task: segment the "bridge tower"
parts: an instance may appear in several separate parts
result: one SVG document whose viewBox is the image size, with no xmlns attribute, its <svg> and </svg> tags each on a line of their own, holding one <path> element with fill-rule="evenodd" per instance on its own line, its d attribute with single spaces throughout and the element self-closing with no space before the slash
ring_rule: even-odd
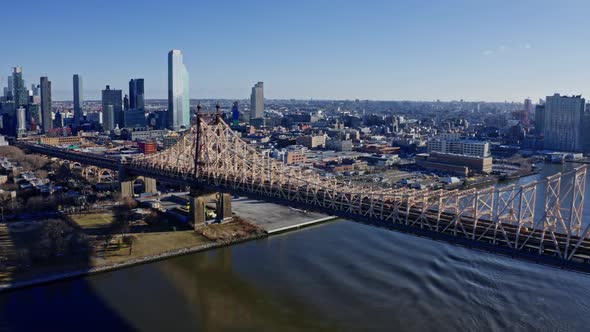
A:
<svg viewBox="0 0 590 332">
<path fill-rule="evenodd" d="M 206 204 L 213 199 L 215 200 L 216 222 L 220 223 L 232 220 L 231 195 L 227 193 L 211 191 L 204 191 L 199 188 L 191 188 L 190 197 L 190 214 L 192 217 L 194 227 L 205 224 L 206 220 Z M 194 163 L 194 177 L 199 179 L 201 162 L 200 158 L 205 144 L 204 139 L 201 134 L 202 124 L 206 117 L 203 113 L 201 103 L 198 103 L 196 115 L 196 129 Z M 218 102 L 216 105 L 215 123 L 219 122 L 221 118 L 220 106 Z M 208 114 L 208 119 L 211 119 L 211 114 Z"/>
</svg>

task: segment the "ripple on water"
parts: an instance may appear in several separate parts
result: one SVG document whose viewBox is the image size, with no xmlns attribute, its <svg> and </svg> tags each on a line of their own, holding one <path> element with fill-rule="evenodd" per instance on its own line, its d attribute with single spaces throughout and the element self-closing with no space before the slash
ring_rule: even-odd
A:
<svg viewBox="0 0 590 332">
<path fill-rule="evenodd" d="M 367 321 L 366 312 L 376 326 L 388 322 L 402 330 L 466 330 L 517 331 L 574 329 L 578 326 L 563 318 L 568 318 L 567 311 L 559 308 L 559 303 L 568 301 L 578 307 L 577 312 L 588 309 L 587 297 L 576 297 L 573 301 L 564 294 L 578 283 L 586 294 L 590 291 L 587 276 L 546 267 L 491 254 L 354 223 L 340 222 L 286 235 L 283 239 L 282 249 L 288 252 L 289 272 L 293 280 L 300 279 L 309 289 L 303 293 L 296 289 L 291 292 L 313 297 L 314 306 L 327 315 L 353 325 L 359 319 Z M 565 275 L 565 284 L 561 290 L 555 286 Z M 358 314 L 358 308 L 363 308 L 364 316 Z"/>
</svg>

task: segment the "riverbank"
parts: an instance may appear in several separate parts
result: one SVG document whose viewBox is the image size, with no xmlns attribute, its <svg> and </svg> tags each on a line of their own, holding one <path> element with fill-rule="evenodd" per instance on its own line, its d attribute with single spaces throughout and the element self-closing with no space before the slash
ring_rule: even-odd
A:
<svg viewBox="0 0 590 332">
<path fill-rule="evenodd" d="M 267 237 L 267 234 L 259 234 L 239 239 L 213 242 L 200 245 L 188 248 L 182 248 L 165 252 L 150 256 L 132 259 L 117 263 L 85 269 L 81 269 L 52 274 L 33 278 L 28 280 L 18 281 L 8 284 L 0 284 L 0 292 L 4 292 L 23 288 L 45 284 L 58 281 L 112 271 L 120 269 L 170 258 L 194 253 L 223 247 L 243 242 L 255 240 Z"/>
<path fill-rule="evenodd" d="M 218 248 L 248 241 L 252 241 L 273 235 L 319 224 L 337 219 L 336 217 L 294 209 L 274 204 L 246 199 L 242 199 L 237 206 L 237 212 L 243 212 L 249 218 L 235 216 L 234 221 L 222 224 L 199 227 L 195 230 L 138 233 L 134 235 L 138 239 L 132 248 L 120 244 L 121 240 L 116 238 L 112 240 L 111 249 L 105 249 L 104 253 L 95 252 L 86 263 L 66 264 L 65 271 L 55 272 L 56 266 L 38 267 L 21 274 L 15 273 L 10 282 L 0 282 L 0 292 L 35 286 L 63 280 L 107 272 L 175 257 Z M 92 222 L 89 228 L 96 232 L 97 223 Z M 103 226 L 108 224 L 101 215 Z M 195 243 L 199 244 L 187 246 Z"/>
</svg>

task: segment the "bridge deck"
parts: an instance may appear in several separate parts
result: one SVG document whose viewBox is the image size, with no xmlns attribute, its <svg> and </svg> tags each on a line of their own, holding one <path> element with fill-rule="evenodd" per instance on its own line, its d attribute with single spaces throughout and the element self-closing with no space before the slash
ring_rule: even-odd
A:
<svg viewBox="0 0 590 332">
<path fill-rule="evenodd" d="M 561 174 L 547 178 L 547 186 L 545 214 L 541 219 L 534 219 L 536 183 L 513 189 L 494 188 L 490 191 L 415 192 L 411 198 L 396 194 L 394 189 L 377 195 L 369 188 L 351 188 L 343 183 L 336 183 L 311 175 L 306 175 L 300 170 L 286 169 L 283 164 L 261 155 L 235 136 L 222 121 L 210 127 L 203 123 L 197 129 L 205 131 L 199 141 L 199 135 L 187 134 L 177 145 L 166 151 L 136 159 L 129 164 L 105 157 L 73 152 L 46 146 L 25 144 L 31 151 L 78 162 L 121 171 L 129 175 L 144 176 L 175 184 L 221 191 L 341 217 L 360 222 L 426 237 L 563 267 L 590 272 L 590 242 L 587 237 L 590 228 L 582 229 L 582 214 L 586 169 L 576 169 L 571 186 L 573 190 L 561 190 Z M 572 196 L 573 203 L 565 218 L 561 212 L 559 194 Z M 481 197 L 489 194 L 492 201 L 485 213 L 480 212 L 477 204 L 488 205 Z M 194 162 L 196 154 L 203 154 L 199 163 Z M 514 213 L 519 215 L 516 221 L 511 221 Z"/>
</svg>

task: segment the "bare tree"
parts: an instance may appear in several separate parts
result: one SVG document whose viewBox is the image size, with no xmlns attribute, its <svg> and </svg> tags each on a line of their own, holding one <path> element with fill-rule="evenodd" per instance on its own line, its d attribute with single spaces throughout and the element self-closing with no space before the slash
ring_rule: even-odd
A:
<svg viewBox="0 0 590 332">
<path fill-rule="evenodd" d="M 5 157 L 13 161 L 15 161 L 19 162 L 23 160 L 24 160 L 25 154 L 22 150 L 14 146 L 2 146 L 4 147 L 0 147 L 0 157 Z"/>
<path fill-rule="evenodd" d="M 122 206 L 130 210 L 136 208 L 138 205 L 136 200 L 130 197 L 124 197 L 122 202 Z"/>
<path fill-rule="evenodd" d="M 34 171 L 35 176 L 38 178 L 43 179 L 48 177 L 48 172 L 46 170 L 40 169 L 38 169 Z"/>
<path fill-rule="evenodd" d="M 137 239 L 135 236 L 131 235 L 125 235 L 123 238 L 123 243 L 129 247 L 129 255 L 131 255 L 134 243 L 138 240 Z"/>
</svg>

